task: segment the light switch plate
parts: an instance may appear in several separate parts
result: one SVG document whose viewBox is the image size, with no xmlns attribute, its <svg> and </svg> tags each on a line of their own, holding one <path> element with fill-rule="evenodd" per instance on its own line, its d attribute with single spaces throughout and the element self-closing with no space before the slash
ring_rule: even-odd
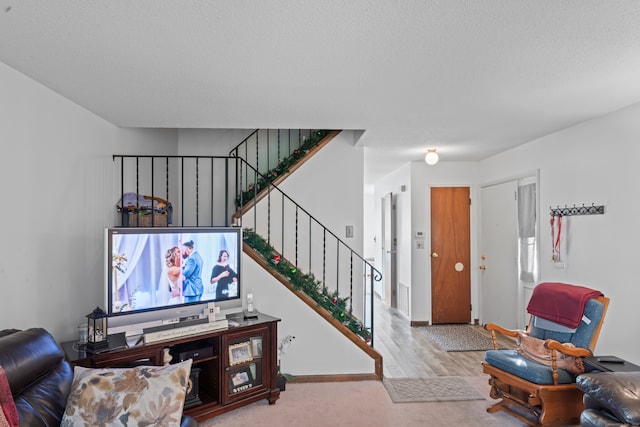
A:
<svg viewBox="0 0 640 427">
<path fill-rule="evenodd" d="M 346 237 L 349 238 L 353 238 L 354 236 L 354 227 L 349 225 L 350 226 L 346 226 L 345 233 Z"/>
</svg>

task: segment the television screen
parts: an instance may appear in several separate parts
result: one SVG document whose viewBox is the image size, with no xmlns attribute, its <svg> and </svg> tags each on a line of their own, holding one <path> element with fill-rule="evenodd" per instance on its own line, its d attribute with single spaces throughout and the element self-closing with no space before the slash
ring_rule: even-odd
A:
<svg viewBox="0 0 640 427">
<path fill-rule="evenodd" d="M 107 230 L 107 254 L 109 261 L 106 288 L 108 315 L 113 316 L 207 303 L 213 301 L 218 302 L 241 299 L 241 272 L 240 265 L 242 246 L 241 229 L 229 227 L 217 228 L 171 228 L 112 228 Z"/>
</svg>

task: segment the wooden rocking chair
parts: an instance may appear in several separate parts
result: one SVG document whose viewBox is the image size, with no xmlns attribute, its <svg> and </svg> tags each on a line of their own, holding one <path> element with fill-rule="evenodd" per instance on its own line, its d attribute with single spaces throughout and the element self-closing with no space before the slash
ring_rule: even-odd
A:
<svg viewBox="0 0 640 427">
<path fill-rule="evenodd" d="M 491 413 L 501 410 L 505 411 L 531 425 L 556 425 L 579 424 L 580 413 L 583 409 L 583 392 L 576 387 L 576 375 L 557 366 L 562 354 L 578 358 L 592 356 L 608 307 L 609 299 L 601 295 L 586 301 L 581 321 L 575 331 L 564 331 L 560 328 L 545 329 L 549 322 L 538 322 L 536 316 L 532 315 L 526 332 L 506 329 L 490 322 L 484 326 L 486 330 L 491 331 L 494 349 L 487 351 L 483 363 L 483 372 L 489 374 L 490 397 L 501 400 L 486 410 Z M 522 334 L 544 340 L 544 346 L 550 353 L 550 366 L 531 360 L 516 350 L 498 350 L 497 333 L 514 338 Z M 563 345 L 563 343 L 571 343 L 576 347 Z"/>
</svg>

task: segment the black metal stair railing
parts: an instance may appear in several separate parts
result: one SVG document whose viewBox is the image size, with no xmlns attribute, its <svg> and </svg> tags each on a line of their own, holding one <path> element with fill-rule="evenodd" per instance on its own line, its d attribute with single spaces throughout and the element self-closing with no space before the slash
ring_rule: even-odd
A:
<svg viewBox="0 0 640 427">
<path fill-rule="evenodd" d="M 230 151 L 229 156 L 242 158 L 248 165 L 257 170 L 262 178 L 252 182 L 245 180 L 245 187 L 257 187 L 258 192 L 265 188 L 268 183 L 272 182 L 289 171 L 307 152 L 319 144 L 331 131 L 312 129 L 305 130 L 297 129 L 258 129 L 253 132 Z"/>
<path fill-rule="evenodd" d="M 256 169 L 240 157 L 210 156 L 155 156 L 113 155 L 115 165 L 113 200 L 123 200 L 126 191 L 166 200 L 172 207 L 172 225 L 189 226 L 204 226 L 237 225 L 246 229 L 246 242 L 264 257 L 273 268 L 288 279 L 294 287 L 305 292 L 343 324 L 373 345 L 373 282 L 381 280 L 381 273 L 308 212 L 280 190 Z M 261 180 L 267 183 L 261 194 L 255 184 Z M 114 223 L 121 226 L 120 214 L 114 210 Z M 245 209 L 236 212 L 236 208 L 247 205 Z"/>
<path fill-rule="evenodd" d="M 382 275 L 377 269 L 278 187 L 270 182 L 260 194 L 256 185 L 247 190 L 246 182 L 269 181 L 249 164 L 241 160 L 238 206 L 251 206 L 250 210 L 243 210 L 238 219 L 243 228 L 248 229 L 250 238 L 262 255 L 298 289 L 303 291 L 331 313 L 340 321 L 373 345 L 373 326 L 374 281 L 381 281 Z"/>
</svg>

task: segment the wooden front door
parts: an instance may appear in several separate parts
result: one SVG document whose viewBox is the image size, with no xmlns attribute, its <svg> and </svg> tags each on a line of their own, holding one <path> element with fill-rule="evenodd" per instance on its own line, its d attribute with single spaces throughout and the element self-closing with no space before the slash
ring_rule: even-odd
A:
<svg viewBox="0 0 640 427">
<path fill-rule="evenodd" d="M 457 323 L 471 323 L 470 259 L 470 187 L 431 187 L 431 278 L 432 324 Z"/>
</svg>

